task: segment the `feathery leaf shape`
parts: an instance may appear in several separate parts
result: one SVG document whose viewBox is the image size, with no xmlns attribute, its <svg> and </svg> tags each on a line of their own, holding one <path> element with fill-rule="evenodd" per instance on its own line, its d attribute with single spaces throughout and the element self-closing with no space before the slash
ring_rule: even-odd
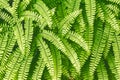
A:
<svg viewBox="0 0 120 80">
<path fill-rule="evenodd" d="M 51 77 L 53 78 L 54 76 L 54 64 L 52 55 L 48 46 L 45 42 L 45 40 L 44 42 L 40 35 L 38 35 L 37 38 L 37 43 L 39 44 L 37 44 L 39 48 L 40 54 L 42 58 L 46 64 L 47 67 L 49 71 Z"/>
<path fill-rule="evenodd" d="M 11 10 L 11 8 L 6 0 L 0 0 L 0 8 L 3 8 L 10 12 Z"/>
<path fill-rule="evenodd" d="M 120 64 L 119 59 L 120 61 L 120 37 L 118 36 L 114 33 L 113 37 L 114 35 L 114 43 L 112 44 L 115 57 L 115 66 L 117 70 L 118 73 L 117 73 L 119 76 L 120 79 Z"/>
<path fill-rule="evenodd" d="M 96 0 L 85 0 L 85 7 L 88 20 L 89 26 L 92 27 L 94 23 L 95 16 L 96 8 Z"/>
<path fill-rule="evenodd" d="M 41 16 L 35 12 L 31 11 L 24 11 L 21 15 L 22 17 L 26 17 L 36 21 L 39 22 L 40 22 L 40 21 L 42 18 L 42 16 Z"/>
<path fill-rule="evenodd" d="M 75 12 L 73 11 L 79 10 L 81 0 L 66 0 L 65 3 L 68 8 L 68 13 Z"/>
<path fill-rule="evenodd" d="M 30 65 L 32 60 L 33 56 L 34 55 L 30 54 L 26 56 L 23 56 L 23 59 L 19 68 L 18 75 L 18 80 L 27 80 L 27 79 L 29 72 Z"/>
<path fill-rule="evenodd" d="M 84 37 L 83 39 L 82 36 L 77 33 L 73 32 L 68 32 L 67 36 L 66 34 L 66 38 L 67 38 L 81 46 L 83 49 L 89 53 L 90 52 L 88 48 L 88 46 L 85 40 L 84 41 Z"/>
<path fill-rule="evenodd" d="M 12 15 L 14 18 L 14 19 L 18 17 L 17 12 L 18 11 L 16 11 L 19 5 L 18 5 L 20 1 L 21 0 L 13 0 L 13 4 L 11 9 L 12 11 L 11 10 Z"/>
<path fill-rule="evenodd" d="M 60 23 L 59 28 L 60 26 L 60 30 L 64 36 L 70 29 L 71 25 L 74 21 L 75 18 L 80 14 L 80 10 L 76 10 L 78 11 L 75 11 L 66 16 Z"/>
<path fill-rule="evenodd" d="M 23 0 L 20 4 L 20 10 L 22 10 L 22 11 L 26 9 L 26 8 L 30 2 L 32 0 Z"/>
<path fill-rule="evenodd" d="M 103 60 L 101 60 L 97 68 L 97 70 L 98 80 L 109 80 L 108 77 L 107 70 L 104 64 Z"/>
<path fill-rule="evenodd" d="M 99 27 L 98 27 L 96 32 L 94 44 L 93 45 L 91 57 L 89 71 L 91 76 L 93 76 L 94 72 L 96 68 L 96 67 L 100 61 L 100 60 L 102 56 L 102 54 L 104 50 L 105 45 L 107 38 L 107 34 L 105 34 L 109 32 L 109 31 L 107 27 L 106 26 L 104 30 L 103 31 L 102 27 L 103 29 L 102 22 L 99 21 L 98 25 L 99 23 Z M 109 26 L 108 25 L 108 27 L 109 27 Z M 98 36 L 99 36 L 99 37 L 98 38 Z"/>
<path fill-rule="evenodd" d="M 50 31 L 44 30 L 41 34 L 43 38 L 44 38 L 53 43 L 57 48 L 63 52 L 65 52 L 66 51 L 64 46 L 62 42 L 59 37 L 54 34 L 54 33 Z"/>
<path fill-rule="evenodd" d="M 104 5 L 106 4 L 102 3 L 101 4 L 99 3 L 96 4 L 100 7 L 97 8 L 102 11 L 99 11 L 98 15 L 99 14 L 101 19 L 103 20 L 103 17 L 106 21 L 107 22 L 112 26 L 115 31 L 117 31 L 118 34 L 120 29 L 119 26 L 119 25 L 115 16 L 111 10 L 109 10 L 109 8 Z"/>
<path fill-rule="evenodd" d="M 18 70 L 20 66 L 21 62 L 23 59 L 24 54 L 23 56 L 18 48 L 11 54 L 11 55 L 8 60 L 10 60 L 8 62 L 10 63 L 8 63 L 6 68 L 7 74 L 6 72 L 5 76 L 3 80 L 14 80 L 17 74 L 18 74 Z"/>
<path fill-rule="evenodd" d="M 4 50 L 5 50 L 8 38 L 8 33 L 7 33 L 3 35 L 0 35 L 0 63 L 2 58 L 2 57 L 4 54 Z M 0 64 L 1 66 L 1 62 Z"/>
<path fill-rule="evenodd" d="M 55 45 L 54 47 L 51 43 L 50 45 L 50 49 L 53 57 L 54 67 L 54 75 L 52 79 L 55 80 L 61 80 L 62 68 L 61 64 L 62 64 L 60 52 L 59 50 L 55 48 Z"/>
<path fill-rule="evenodd" d="M 51 32 L 47 31 L 44 30 L 42 33 L 42 37 L 43 37 L 51 42 L 60 50 L 67 56 L 74 65 L 74 66 L 78 72 L 79 73 L 80 68 L 80 64 L 76 54 L 73 53 L 75 53 L 75 51 L 71 48 L 69 44 L 65 44 L 65 41 L 64 43 L 56 36 L 54 36 L 56 35 Z M 72 55 L 74 54 L 74 56 Z M 68 45 L 68 46 L 67 47 L 67 45 Z M 77 62 L 74 62 L 75 61 Z"/>
<path fill-rule="evenodd" d="M 120 4 L 120 0 L 106 0 L 114 3 L 115 3 L 119 5 Z"/>
<path fill-rule="evenodd" d="M 26 18 L 25 21 L 25 54 L 29 54 L 30 50 L 30 45 L 32 40 L 33 32 L 32 19 L 28 18 Z"/>
<path fill-rule="evenodd" d="M 115 56 L 111 53 L 113 52 L 110 52 L 107 57 L 108 64 L 112 73 L 116 75 L 114 77 L 117 79 L 115 80 L 119 79 L 118 80 L 120 79 L 119 73 L 116 67 L 115 61 L 115 57 L 112 56 Z"/>
<path fill-rule="evenodd" d="M 18 45 L 20 49 L 20 50 L 22 53 L 23 55 L 25 52 L 25 43 L 24 32 L 21 24 L 19 23 L 17 23 L 16 26 L 14 26 L 13 30 L 14 28 L 14 33 L 15 37 L 17 40 Z"/>
<path fill-rule="evenodd" d="M 2 58 L 0 58 L 1 66 L 1 67 L 5 67 L 7 63 L 8 57 L 9 57 L 14 46 L 16 41 L 13 33 L 9 33 L 8 37 L 6 42 L 7 42 L 5 47 L 3 51 L 0 51 L 1 52 L 3 53 L 1 53 L 0 54 L 2 54 Z M 1 68 L 1 70 L 2 70 L 2 69 Z"/>
<path fill-rule="evenodd" d="M 75 68 L 77 73 L 80 74 L 80 64 L 79 60 L 77 56 L 77 54 L 71 46 L 67 41 L 63 40 L 63 43 L 66 49 L 66 51 L 65 55 L 68 57 Z"/>
<path fill-rule="evenodd" d="M 41 78 L 43 73 L 44 67 L 45 69 L 45 64 L 43 59 L 39 56 L 39 60 L 37 62 L 37 66 L 36 66 L 33 74 L 32 77 L 33 80 L 39 80 L 37 79 L 41 80 Z"/>
<path fill-rule="evenodd" d="M 52 23 L 51 15 L 48 8 L 43 1 L 39 0 L 37 0 L 37 2 L 34 6 L 34 7 L 39 13 L 46 21 L 49 27 L 51 27 Z"/>
<path fill-rule="evenodd" d="M 14 23 L 12 17 L 6 13 L 1 11 L 0 9 L 0 18 L 1 18 L 10 24 L 13 24 Z"/>
</svg>

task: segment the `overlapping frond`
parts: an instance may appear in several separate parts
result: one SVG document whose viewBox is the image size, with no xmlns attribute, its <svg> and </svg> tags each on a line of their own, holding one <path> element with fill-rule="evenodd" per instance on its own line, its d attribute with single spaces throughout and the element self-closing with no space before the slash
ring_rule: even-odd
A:
<svg viewBox="0 0 120 80">
<path fill-rule="evenodd" d="M 39 44 L 37 44 L 39 48 L 40 54 L 46 65 L 49 71 L 51 77 L 53 78 L 54 76 L 54 71 L 55 73 L 54 68 L 54 62 L 52 56 L 52 55 L 48 46 L 45 42 L 46 41 L 42 41 L 44 40 L 40 37 L 42 36 L 38 36 L 37 39 L 37 43 Z"/>
<path fill-rule="evenodd" d="M 17 23 L 15 27 L 14 25 L 14 33 L 15 37 L 17 40 L 18 45 L 20 49 L 20 50 L 22 53 L 23 55 L 25 52 L 25 42 L 24 33 L 22 25 L 23 24 Z"/>
<path fill-rule="evenodd" d="M 51 15 L 49 11 L 49 9 L 45 4 L 43 1 L 39 0 L 37 0 L 37 2 L 34 6 L 35 8 L 39 13 L 46 21 L 49 27 L 51 27 L 52 23 Z"/>
<path fill-rule="evenodd" d="M 25 54 L 29 54 L 30 50 L 31 40 L 32 42 L 33 30 L 32 19 L 28 18 L 26 18 L 25 21 L 25 26 L 24 24 L 25 28 Z"/>
<path fill-rule="evenodd" d="M 119 63 L 120 56 L 120 52 L 119 54 L 120 50 L 120 45 L 119 47 L 120 43 L 120 37 L 118 36 L 114 33 L 113 37 L 114 35 L 114 43 L 112 44 L 115 58 L 115 66 L 118 73 L 117 73 L 120 79 L 120 61 Z"/>
<path fill-rule="evenodd" d="M 23 59 L 23 56 L 25 55 L 21 55 L 21 53 L 19 49 L 16 49 L 10 56 L 8 60 L 9 63 L 6 65 L 6 71 L 7 71 L 3 79 L 4 80 L 11 80 L 15 79 L 16 75 L 18 75 L 18 71 L 20 66 Z"/>
<path fill-rule="evenodd" d="M 64 36 L 70 29 L 71 25 L 74 21 L 74 20 L 80 13 L 80 11 L 78 10 L 76 11 L 75 11 L 66 16 L 60 23 L 59 28 L 60 26 L 60 30 Z"/>
<path fill-rule="evenodd" d="M 86 42 L 82 37 L 82 36 L 77 33 L 73 32 L 69 32 L 66 36 L 66 38 L 67 38 L 73 41 L 82 47 L 85 51 L 89 52 L 89 50 L 88 46 Z"/>
<path fill-rule="evenodd" d="M 102 61 L 102 58 L 97 68 L 97 72 L 98 78 L 100 80 L 109 80 L 106 67 L 105 68 L 104 61 Z"/>
<path fill-rule="evenodd" d="M 88 20 L 89 26 L 92 27 L 93 27 L 94 23 L 95 16 L 96 10 L 96 0 L 85 0 L 85 7 Z"/>
<path fill-rule="evenodd" d="M 41 35 L 42 35 L 42 37 L 53 43 L 57 48 L 63 52 L 65 52 L 66 51 L 62 42 L 59 37 L 54 34 L 54 33 L 50 31 L 44 30 Z"/>
</svg>

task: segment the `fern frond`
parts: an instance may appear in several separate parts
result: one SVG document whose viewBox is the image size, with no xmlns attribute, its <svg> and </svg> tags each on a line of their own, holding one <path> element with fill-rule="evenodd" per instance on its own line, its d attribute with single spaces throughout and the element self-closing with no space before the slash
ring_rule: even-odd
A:
<svg viewBox="0 0 120 80">
<path fill-rule="evenodd" d="M 19 7 L 21 11 L 24 11 L 30 2 L 32 0 L 23 0 L 20 4 L 20 6 Z"/>
<path fill-rule="evenodd" d="M 96 11 L 96 0 L 85 0 L 85 7 L 88 20 L 89 25 L 91 28 L 94 24 L 95 15 Z"/>
<path fill-rule="evenodd" d="M 65 52 L 66 51 L 62 42 L 61 39 L 52 32 L 50 31 L 44 30 L 41 34 L 43 38 L 44 38 L 53 43 L 57 48 L 63 52 Z"/>
<path fill-rule="evenodd" d="M 78 74 L 80 74 L 80 64 L 79 60 L 77 56 L 77 54 L 73 48 L 71 46 L 66 40 L 62 40 L 64 45 L 66 49 L 66 53 L 65 54 L 69 59 L 75 68 Z"/>
<path fill-rule="evenodd" d="M 9 6 L 8 2 L 5 0 L 0 0 L 0 8 L 3 8 L 10 12 L 11 12 L 11 6 Z"/>
<path fill-rule="evenodd" d="M 27 80 L 27 79 L 29 72 L 30 65 L 33 57 L 33 55 L 31 54 L 28 55 L 23 57 L 23 59 L 19 68 L 18 75 L 18 80 Z"/>
<path fill-rule="evenodd" d="M 112 56 L 114 56 L 112 52 L 109 52 L 108 56 L 107 57 L 108 64 L 113 75 L 114 73 L 116 80 L 119 80 L 120 78 L 119 73 L 116 67 L 115 61 L 115 57 Z"/>
<path fill-rule="evenodd" d="M 39 13 L 46 21 L 49 27 L 51 27 L 52 23 L 52 20 L 51 15 L 48 8 L 45 4 L 45 3 L 39 0 L 37 0 L 37 2 L 34 6 L 34 7 Z"/>
<path fill-rule="evenodd" d="M 110 5 L 106 5 L 114 14 L 115 12 L 116 17 L 117 15 L 118 17 L 119 9 L 116 5 L 108 4 Z"/>
<path fill-rule="evenodd" d="M 101 57 L 102 57 L 102 53 L 103 53 L 105 47 L 106 41 L 108 38 L 107 39 L 109 32 L 109 25 L 108 27 L 106 26 L 103 32 L 103 27 L 101 22 L 99 20 L 99 23 L 96 23 L 100 26 L 97 28 L 97 32 L 95 33 L 96 35 L 95 36 L 95 40 L 93 45 L 91 57 L 89 71 L 91 76 L 93 76 L 94 72 L 96 68 L 96 67 L 100 61 Z M 99 37 L 98 38 L 98 36 L 99 36 Z"/>
<path fill-rule="evenodd" d="M 97 2 L 97 4 L 99 7 L 100 8 L 101 6 L 102 12 L 101 10 L 102 14 L 100 13 L 98 13 L 102 16 L 103 14 L 106 21 L 107 22 L 112 26 L 115 31 L 117 31 L 118 34 L 120 29 L 117 21 L 117 20 L 114 13 L 107 7 L 106 7 L 104 3 L 101 3 L 101 4 Z M 100 18 L 101 18 L 101 17 L 100 16 Z"/>
<path fill-rule="evenodd" d="M 88 46 L 86 42 L 83 38 L 82 36 L 77 33 L 73 32 L 68 32 L 67 36 L 66 34 L 66 38 L 67 38 L 81 46 L 85 51 L 90 52 Z"/>
<path fill-rule="evenodd" d="M 106 33 L 107 37 L 106 44 L 103 52 L 104 58 L 106 58 L 110 50 L 111 45 L 112 43 L 112 41 L 113 37 L 112 39 L 113 33 L 114 32 L 110 25 L 106 23 L 105 27 L 107 28 L 104 28 L 108 31 L 105 31 L 109 33 Z"/>
<path fill-rule="evenodd" d="M 107 0 L 105 1 L 110 1 L 111 2 L 119 5 L 120 4 L 120 0 Z"/>
<path fill-rule="evenodd" d="M 108 77 L 107 70 L 104 64 L 104 62 L 102 58 L 97 68 L 97 70 L 98 80 L 109 80 Z"/>
<path fill-rule="evenodd" d="M 50 47 L 49 45 L 53 58 L 54 66 L 54 75 L 52 79 L 55 80 L 61 80 L 62 69 L 62 65 L 60 64 L 62 64 L 61 59 L 61 55 L 59 50 L 55 48 L 55 46 L 51 44 L 50 43 Z"/>
<path fill-rule="evenodd" d="M 18 17 L 17 10 L 17 9 L 19 5 L 18 5 L 20 1 L 21 0 L 13 0 L 13 4 L 11 10 L 12 8 L 11 12 L 13 17 L 16 18 Z"/>
<path fill-rule="evenodd" d="M 115 58 L 115 66 L 116 68 L 118 73 L 117 73 L 119 76 L 120 79 L 120 61 L 119 63 L 120 57 L 120 45 L 119 47 L 120 43 L 120 37 L 115 34 L 117 33 L 114 33 L 114 43 L 112 44 Z"/>
<path fill-rule="evenodd" d="M 37 40 L 37 44 L 39 48 L 40 54 L 46 65 L 49 71 L 51 77 L 53 77 L 54 73 L 54 63 L 52 55 L 48 46 L 42 39 L 40 35 L 38 35 Z"/>
<path fill-rule="evenodd" d="M 78 25 L 75 26 L 75 31 L 81 35 L 81 37 L 84 33 L 86 29 L 85 28 L 85 22 L 82 14 L 80 14 L 77 18 Z"/>
<path fill-rule="evenodd" d="M 66 16 L 63 20 L 62 19 L 59 26 L 60 28 L 60 30 L 64 36 L 70 29 L 71 25 L 74 21 L 74 20 L 80 13 L 80 11 L 78 10 L 76 11 L 75 11 Z"/>
<path fill-rule="evenodd" d="M 1 62 L 1 67 L 5 67 L 6 64 L 7 64 L 7 60 L 8 60 L 8 58 L 10 55 L 13 49 L 14 46 L 15 45 L 16 40 L 15 41 L 14 34 L 13 33 L 9 33 L 8 37 L 7 42 L 3 51 L 0 51 L 0 54 L 2 54 L 2 58 L 0 59 L 0 62 Z M 2 53 L 1 53 L 2 52 Z"/>
<path fill-rule="evenodd" d="M 5 50 L 8 39 L 8 33 L 7 33 L 3 35 L 0 35 L 1 36 L 0 39 L 0 63 L 2 58 L 2 57 L 4 54 L 4 50 Z M 0 64 L 1 66 L 1 62 Z"/>
<path fill-rule="evenodd" d="M 73 11 L 79 10 L 81 0 L 66 0 L 65 3 L 65 4 L 68 9 L 68 13 L 75 12 Z"/>
<path fill-rule="evenodd" d="M 37 79 L 41 80 L 41 78 L 43 73 L 44 67 L 45 69 L 45 64 L 43 59 L 39 56 L 39 61 L 38 59 L 37 64 L 33 73 L 32 78 L 34 80 L 39 80 Z"/>
<path fill-rule="evenodd" d="M 2 18 L 2 19 L 10 24 L 14 24 L 12 17 L 6 13 L 1 11 L 0 9 L 0 18 Z"/>
<path fill-rule="evenodd" d="M 14 80 L 16 76 L 18 73 L 17 73 L 21 63 L 22 59 L 23 61 L 23 56 L 25 55 L 21 55 L 21 53 L 19 49 L 17 48 L 10 56 L 8 60 L 8 64 L 6 66 L 6 71 L 5 69 L 6 73 L 3 79 L 4 80 Z"/>
<path fill-rule="evenodd" d="M 25 45 L 24 32 L 21 24 L 19 23 L 17 23 L 15 27 L 14 25 L 14 29 L 13 27 L 15 37 L 17 40 L 17 42 L 21 52 L 22 52 L 23 55 L 25 51 Z"/>
<path fill-rule="evenodd" d="M 42 18 L 40 15 L 35 12 L 31 11 L 24 11 L 21 15 L 21 16 L 26 18 L 26 17 L 36 21 L 39 22 L 40 22 L 40 21 Z"/>
<path fill-rule="evenodd" d="M 62 66 L 62 75 L 63 75 L 67 77 L 71 76 L 70 75 L 67 67 L 63 65 Z"/>
<path fill-rule="evenodd" d="M 32 19 L 28 18 L 26 18 L 25 21 L 25 54 L 29 54 L 30 50 L 31 41 L 32 41 L 33 32 Z"/>
</svg>

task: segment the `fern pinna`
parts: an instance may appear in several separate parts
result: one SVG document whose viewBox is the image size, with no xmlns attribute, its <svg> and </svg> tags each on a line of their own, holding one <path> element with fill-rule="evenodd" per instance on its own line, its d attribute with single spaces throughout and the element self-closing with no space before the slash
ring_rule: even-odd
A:
<svg viewBox="0 0 120 80">
<path fill-rule="evenodd" d="M 0 80 L 120 80 L 120 25 L 119 21 L 120 14 L 119 16 L 120 8 L 120 0 L 0 0 Z"/>
</svg>

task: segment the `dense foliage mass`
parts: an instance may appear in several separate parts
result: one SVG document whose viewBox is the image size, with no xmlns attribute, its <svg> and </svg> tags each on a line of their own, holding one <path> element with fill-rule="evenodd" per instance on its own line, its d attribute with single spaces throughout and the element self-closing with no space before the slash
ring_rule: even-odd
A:
<svg viewBox="0 0 120 80">
<path fill-rule="evenodd" d="M 120 18 L 120 0 L 0 0 L 0 80 L 120 80 Z"/>
</svg>

